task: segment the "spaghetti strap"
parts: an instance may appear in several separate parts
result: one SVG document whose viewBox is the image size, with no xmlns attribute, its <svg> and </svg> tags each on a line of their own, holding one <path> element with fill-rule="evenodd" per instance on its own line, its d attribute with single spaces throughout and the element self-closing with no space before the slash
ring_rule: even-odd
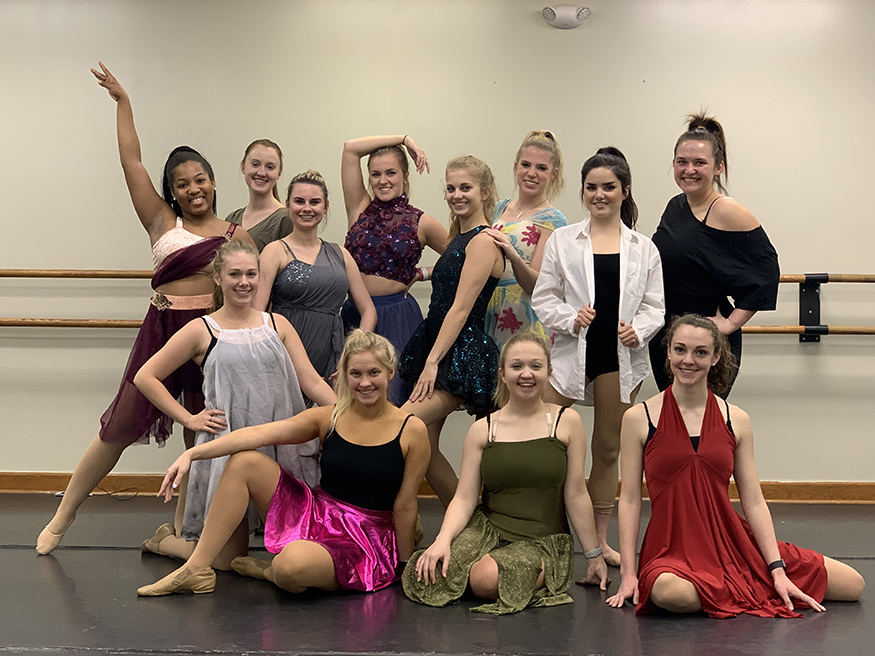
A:
<svg viewBox="0 0 875 656">
<path fill-rule="evenodd" d="M 215 335 L 211 326 L 210 322 L 216 323 L 211 317 L 202 316 L 200 317 L 207 329 L 210 335 L 210 343 L 201 361 L 200 366 L 203 371 L 204 367 L 208 357 L 212 351 L 216 346 L 218 342 L 217 336 Z M 221 332 L 221 327 L 218 328 Z M 215 325 L 218 326 L 217 322 Z"/>
<path fill-rule="evenodd" d="M 203 317 L 200 317 L 207 329 L 210 335 L 215 340 L 215 336 L 211 327 L 206 318 L 206 317 L 201 316 Z"/>
<path fill-rule="evenodd" d="M 735 434 L 732 425 L 731 421 L 728 401 L 723 399 L 725 405 L 726 413 L 726 424 L 727 428 L 734 436 Z"/>
<path fill-rule="evenodd" d="M 226 239 L 230 240 L 233 236 L 238 225 L 233 223 L 231 223 L 228 229 L 224 235 Z"/>
<path fill-rule="evenodd" d="M 644 408 L 648 423 L 648 424 L 651 429 L 655 429 L 655 427 L 652 422 L 648 407 L 646 401 L 643 401 L 642 404 Z"/>
<path fill-rule="evenodd" d="M 275 317 L 273 313 L 269 313 L 271 323 L 273 328 L 275 332 L 278 332 L 276 326 Z"/>
<path fill-rule="evenodd" d="M 706 225 L 707 223 L 707 219 L 714 204 L 720 199 L 724 197 L 719 195 L 710 203 L 701 224 Z"/>
<path fill-rule="evenodd" d="M 486 415 L 487 427 L 487 442 L 494 442 L 495 437 L 494 436 L 494 425 L 492 422 L 492 416 L 493 412 Z"/>
<path fill-rule="evenodd" d="M 396 439 L 400 438 L 401 434 L 403 433 L 404 429 L 410 418 L 414 416 L 412 412 L 405 417 L 403 424 L 402 422 L 402 424 L 396 437 Z"/>
<path fill-rule="evenodd" d="M 565 406 L 561 406 L 556 416 L 552 426 L 551 433 L 550 437 L 556 438 L 557 431 L 559 422 L 564 412 L 568 408 Z"/>
<path fill-rule="evenodd" d="M 293 259 L 293 260 L 297 260 L 296 256 L 290 247 L 285 241 L 284 239 L 279 240 L 287 252 Z"/>
</svg>

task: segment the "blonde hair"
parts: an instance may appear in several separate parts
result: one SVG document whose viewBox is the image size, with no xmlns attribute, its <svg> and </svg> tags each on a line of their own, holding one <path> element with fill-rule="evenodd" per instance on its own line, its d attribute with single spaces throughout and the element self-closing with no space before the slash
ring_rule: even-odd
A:
<svg viewBox="0 0 875 656">
<path fill-rule="evenodd" d="M 525 148 L 534 147 L 547 152 L 551 157 L 551 163 L 556 173 L 547 184 L 546 193 L 547 200 L 551 201 L 561 194 L 565 187 L 564 167 L 562 153 L 555 135 L 549 130 L 535 130 L 527 134 L 517 152 L 515 160 L 515 166 L 520 160 L 522 152 Z"/>
<path fill-rule="evenodd" d="M 259 146 L 270 148 L 276 151 L 279 159 L 279 176 L 282 176 L 283 166 L 283 154 L 281 149 L 278 144 L 268 139 L 257 139 L 248 145 L 245 150 L 243 159 L 241 161 L 241 170 L 245 165 L 246 159 L 253 148 Z M 278 192 L 277 184 L 275 183 L 272 189 L 272 193 L 275 199 L 279 201 L 280 199 Z"/>
<path fill-rule="evenodd" d="M 548 372 L 552 369 L 550 348 L 545 338 L 529 330 L 513 335 L 503 346 L 499 358 L 496 390 L 492 396 L 496 406 L 500 408 L 504 406 L 509 402 L 510 396 L 510 392 L 501 375 L 504 369 L 507 357 L 510 349 L 518 344 L 526 342 L 537 344 L 543 350 L 546 360 Z"/>
<path fill-rule="evenodd" d="M 477 182 L 482 192 L 486 192 L 486 197 L 483 201 L 483 212 L 489 225 L 493 224 L 492 219 L 498 200 L 497 188 L 492 170 L 484 161 L 470 155 L 453 158 L 446 166 L 446 173 L 457 170 L 463 170 L 469 173 Z M 460 221 L 454 212 L 450 209 L 449 219 L 448 243 L 460 234 Z"/>
<path fill-rule="evenodd" d="M 353 397 L 348 380 L 349 361 L 352 356 L 368 352 L 372 354 L 389 373 L 396 371 L 397 357 L 394 347 L 386 338 L 371 332 L 365 332 L 360 329 L 354 329 L 347 337 L 337 367 L 339 373 L 335 389 L 337 400 L 331 419 L 332 429 L 340 416 L 344 414 L 352 405 Z"/>
<path fill-rule="evenodd" d="M 367 162 L 367 167 L 369 172 L 372 159 L 384 155 L 394 155 L 397 159 L 402 173 L 403 179 L 402 193 L 409 196 L 409 190 L 410 186 L 409 179 L 409 164 L 408 157 L 404 149 L 399 145 L 392 145 L 378 148 L 369 154 Z M 368 183 L 370 187 L 370 174 L 368 177 Z"/>
<path fill-rule="evenodd" d="M 236 253 L 245 253 L 254 257 L 256 262 L 256 267 L 260 270 L 260 264 L 259 255 L 257 249 L 249 243 L 237 240 L 229 240 L 220 246 L 215 255 L 212 264 L 212 269 L 215 276 L 219 277 L 226 264 L 226 262 L 229 256 Z M 213 298 L 210 312 L 214 312 L 223 306 L 224 302 L 222 289 L 220 284 L 216 284 L 213 293 Z"/>
</svg>

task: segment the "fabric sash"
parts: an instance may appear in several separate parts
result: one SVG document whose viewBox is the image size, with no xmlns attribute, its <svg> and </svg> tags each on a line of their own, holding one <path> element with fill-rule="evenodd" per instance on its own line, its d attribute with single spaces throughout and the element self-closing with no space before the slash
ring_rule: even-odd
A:
<svg viewBox="0 0 875 656">
<path fill-rule="evenodd" d="M 219 247 L 232 236 L 237 226 L 233 223 L 224 235 L 209 237 L 179 250 L 169 255 L 155 271 L 151 280 L 151 287 L 156 290 L 162 285 L 189 277 L 207 267 L 212 261 Z"/>
</svg>

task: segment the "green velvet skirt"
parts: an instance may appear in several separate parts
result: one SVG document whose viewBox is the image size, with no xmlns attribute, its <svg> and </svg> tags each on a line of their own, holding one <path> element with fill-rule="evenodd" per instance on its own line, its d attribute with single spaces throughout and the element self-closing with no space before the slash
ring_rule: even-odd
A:
<svg viewBox="0 0 875 656">
<path fill-rule="evenodd" d="M 471 608 L 472 612 L 499 614 L 516 613 L 528 607 L 542 607 L 573 603 L 572 599 L 566 592 L 572 583 L 574 563 L 573 541 L 570 534 L 556 534 L 538 539 L 510 542 L 503 540 L 483 513 L 477 508 L 466 527 L 451 543 L 451 558 L 446 578 L 437 571 L 435 584 L 426 585 L 424 581 L 417 581 L 416 564 L 424 550 L 419 550 L 410 558 L 402 577 L 404 593 L 412 600 L 426 605 L 440 607 L 459 599 L 467 588 L 471 566 L 488 554 L 496 561 L 499 573 L 498 601 Z M 535 589 L 543 565 L 544 573 L 544 587 Z"/>
</svg>

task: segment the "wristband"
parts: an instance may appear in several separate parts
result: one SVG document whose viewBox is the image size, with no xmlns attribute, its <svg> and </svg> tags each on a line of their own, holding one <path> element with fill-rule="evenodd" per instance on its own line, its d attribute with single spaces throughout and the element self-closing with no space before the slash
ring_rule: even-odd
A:
<svg viewBox="0 0 875 656">
<path fill-rule="evenodd" d="M 403 146 L 405 145 L 404 143 L 406 139 L 409 135 L 405 134 L 403 138 L 402 139 L 401 143 L 399 145 Z"/>
<path fill-rule="evenodd" d="M 421 278 L 422 281 L 426 281 L 429 280 L 428 272 L 427 268 L 418 268 Z"/>
<path fill-rule="evenodd" d="M 768 568 L 769 572 L 773 571 L 780 568 L 786 570 L 786 564 L 783 559 L 779 559 L 768 564 Z"/>
<path fill-rule="evenodd" d="M 603 551 L 601 547 L 597 547 L 597 548 L 584 552 L 584 559 L 589 560 L 593 559 L 603 554 Z"/>
</svg>

